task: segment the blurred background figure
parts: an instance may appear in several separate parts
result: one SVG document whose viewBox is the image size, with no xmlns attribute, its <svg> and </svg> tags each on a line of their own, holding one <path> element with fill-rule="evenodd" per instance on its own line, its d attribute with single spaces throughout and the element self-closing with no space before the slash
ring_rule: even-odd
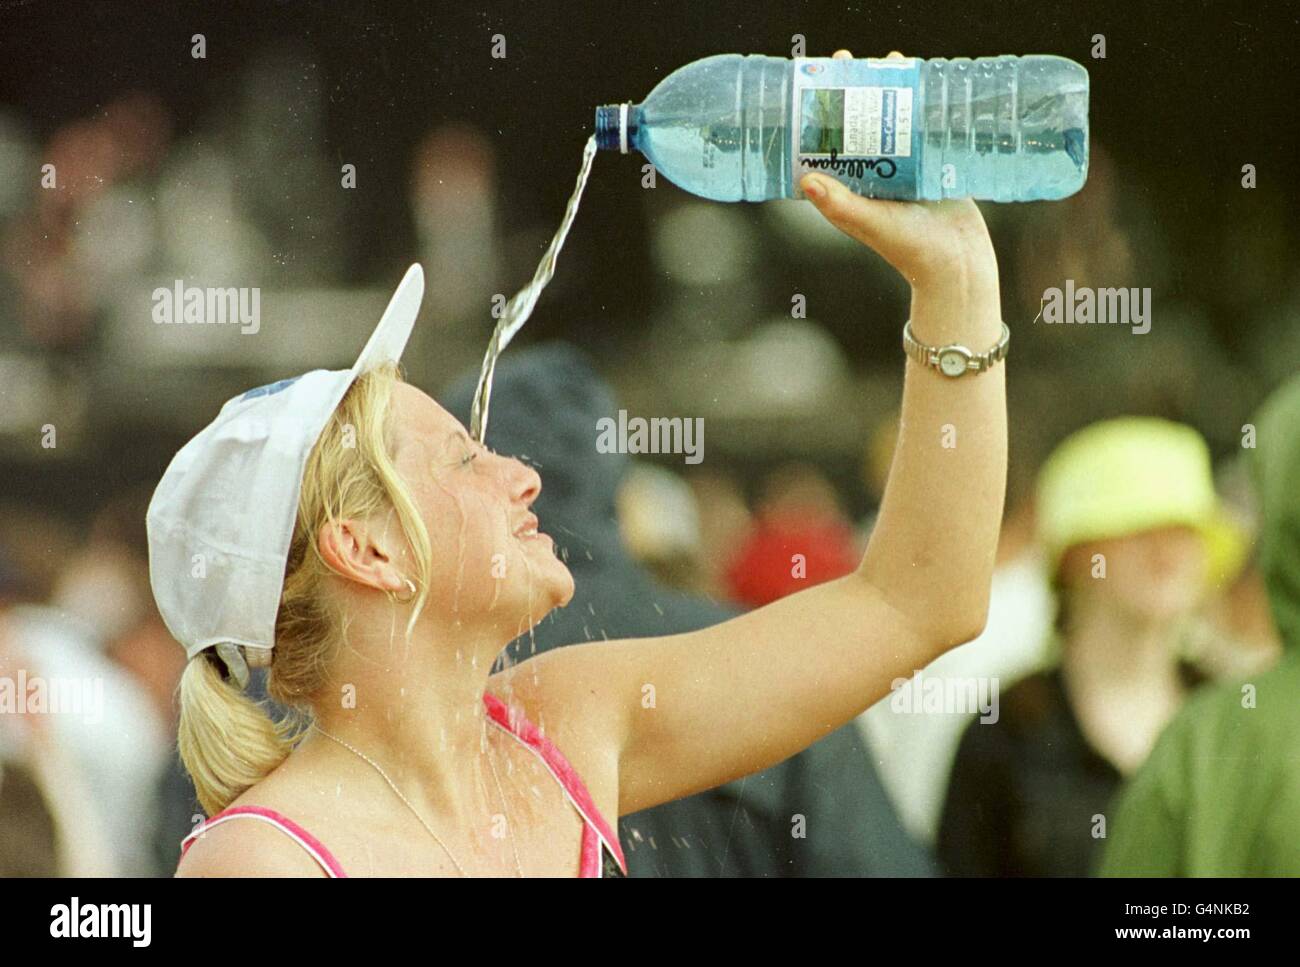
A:
<svg viewBox="0 0 1300 967">
<path fill-rule="evenodd" d="M 0 870 L 0 878 L 65 876 L 58 853 L 58 835 L 49 802 L 27 767 L 19 763 L 0 760 Z"/>
<path fill-rule="evenodd" d="M 144 691 L 166 735 L 174 732 L 177 716 L 174 694 L 185 663 L 155 606 L 149 584 L 147 543 L 144 518 L 151 492 L 148 488 L 134 488 L 112 497 L 94 517 L 85 545 L 69 558 L 53 589 L 52 604 L 58 611 L 96 633 L 103 644 L 104 654 L 120 669 L 128 673 Z"/>
<path fill-rule="evenodd" d="M 693 590 L 711 600 L 727 600 L 726 576 L 736 550 L 743 545 L 753 526 L 753 518 L 742 488 L 731 470 L 721 466 L 694 469 L 687 479 L 695 500 L 700 529 L 700 555 L 696 567 L 697 583 Z"/>
<path fill-rule="evenodd" d="M 617 497 L 617 513 L 622 539 L 630 555 L 650 572 L 660 584 L 682 591 L 692 591 L 700 585 L 702 578 L 700 559 L 702 555 L 699 515 L 694 493 L 689 484 L 672 471 L 652 464 L 634 463 L 627 471 Z"/>
<path fill-rule="evenodd" d="M 197 807 L 189 777 L 172 775 L 180 766 L 174 746 L 178 715 L 176 692 L 185 661 L 157 610 L 149 587 L 147 539 L 144 522 L 151 489 L 136 487 L 111 497 L 94 517 L 85 546 L 72 556 L 57 581 L 51 598 L 55 609 L 98 638 L 115 674 L 124 674 L 132 685 L 131 700 L 148 706 L 117 710 L 118 718 L 126 717 L 127 737 L 147 728 L 148 741 L 113 751 L 113 756 L 130 756 L 130 762 L 115 764 L 110 757 L 96 768 L 115 770 L 122 792 L 132 797 L 128 815 L 116 814 L 111 827 L 115 840 L 132 851 L 124 866 L 138 875 L 168 875 L 175 869 L 179 839 L 191 828 Z"/>
<path fill-rule="evenodd" d="M 959 683 L 996 682 L 999 692 L 1050 664 L 1048 643 L 1053 607 L 1040 553 L 1032 540 L 1032 502 L 1026 498 L 1011 508 L 1002 530 L 985 631 L 976 639 L 944 655 L 857 719 L 891 796 L 910 833 L 925 845 L 934 845 L 961 736 L 981 712 L 975 703 L 919 715 L 893 707 L 896 694 L 907 710 L 923 707 L 926 682 Z"/>
<path fill-rule="evenodd" d="M 576 594 L 568 606 L 554 613 L 506 650 L 509 662 L 552 648 L 587 641 L 682 633 L 725 620 L 737 612 L 664 586 L 630 556 L 621 531 L 616 502 L 630 465 L 626 454 L 597 452 L 597 421 L 619 411 L 613 395 L 581 352 L 561 344 L 513 351 L 502 358 L 495 375 L 488 446 L 533 464 L 543 476 L 543 489 L 534 506 L 542 529 L 552 535 L 576 582 Z M 931 873 L 930 859 L 903 832 L 854 729 L 849 725 L 778 766 L 714 790 L 620 819 L 620 831 L 632 876 L 774 876 L 835 875 L 919 876 Z M 451 413 L 467 421 L 478 372 L 466 373 L 441 399 Z M 806 836 L 791 835 L 796 816 L 803 816 Z"/>
<path fill-rule="evenodd" d="M 65 874 L 63 859 L 60 855 L 60 837 L 53 812 L 53 803 L 34 774 L 35 756 L 26 719 L 20 720 L 15 714 L 4 714 L 0 719 L 0 877 L 53 877 Z M 9 607 L 20 591 L 16 570 L 8 559 L 0 555 L 0 673 L 9 689 L 13 689 L 20 665 L 6 616 Z"/>
<path fill-rule="evenodd" d="M 112 741 L 93 750 L 80 723 L 93 727 L 118 727 L 103 696 L 118 697 L 121 691 L 101 686 L 98 698 L 93 686 L 79 693 L 80 706 L 56 706 L 55 689 L 68 696 L 91 680 L 61 676 L 75 664 L 56 651 L 47 661 L 32 661 L 31 647 L 43 644 L 24 631 L 32 618 L 21 606 L 32 585 L 20 575 L 0 546 L 0 877 L 115 876 L 142 859 L 133 852 L 136 836 L 114 846 L 109 839 L 124 828 L 106 822 L 105 807 L 130 805 L 116 789 L 103 781 L 104 763 L 96 774 L 88 753 L 112 749 Z M 105 801 L 100 794 L 118 792 L 117 800 Z M 142 862 L 133 872 L 143 872 Z"/>
<path fill-rule="evenodd" d="M 1106 807 L 1124 777 L 1137 770 L 1199 676 L 1183 659 L 1181 648 L 1187 626 L 1210 590 L 1222 587 L 1239 566 L 1244 542 L 1219 505 L 1206 444 L 1193 429 L 1153 418 L 1128 418 L 1093 425 L 1069 437 L 1047 460 L 1040 475 L 1036 504 L 1038 533 L 1056 595 L 1055 652 L 1059 666 L 1027 678 L 1003 693 L 996 723 L 970 723 L 957 751 L 938 837 L 938 854 L 945 871 L 958 875 L 1087 875 L 1104 843 Z"/>
<path fill-rule="evenodd" d="M 83 817 L 88 853 L 101 827 L 113 873 L 138 877 L 159 873 L 151 846 L 158 819 L 154 785 L 166 767 L 173 734 L 172 692 L 179 678 L 175 649 L 155 609 L 148 585 L 142 495 L 135 493 L 109 501 L 91 525 L 84 545 L 58 551 L 62 558 L 53 574 L 40 563 L 24 579 L 21 573 L 5 621 L 10 649 L 10 680 L 23 668 L 28 680 L 39 677 L 53 688 L 90 686 L 95 706 L 80 712 L 64 710 L 23 716 L 0 716 L 0 729 L 9 720 L 54 756 L 60 773 L 75 777 L 52 788 L 57 799 L 65 791 Z M 57 524 L 46 534 L 49 518 L 25 517 L 12 508 L 0 517 L 0 554 L 18 546 L 27 558 L 54 564 L 36 550 L 60 548 Z"/>
<path fill-rule="evenodd" d="M 1216 487 L 1222 498 L 1225 511 L 1243 533 L 1251 535 L 1252 541 L 1236 574 L 1214 592 L 1190 627 L 1183 649 L 1190 662 L 1211 679 L 1217 681 L 1235 681 L 1270 668 L 1282 656 L 1282 644 L 1272 615 L 1268 589 L 1261 567 L 1258 533 L 1260 528 L 1258 502 L 1250 476 L 1250 467 L 1244 455 L 1252 452 L 1246 448 L 1241 453 L 1224 460 L 1216 473 Z"/>
<path fill-rule="evenodd" d="M 1254 447 L 1246 450 L 1259 506 L 1258 565 L 1285 650 L 1278 667 L 1244 680 L 1210 687 L 1192 699 L 1165 731 L 1146 765 L 1130 780 L 1113 814 L 1101 872 L 1110 876 L 1300 876 L 1300 663 L 1300 377 L 1294 377 L 1271 397 L 1253 422 L 1257 434 Z"/>
<path fill-rule="evenodd" d="M 833 487 L 814 466 L 789 463 L 778 468 L 765 481 L 755 515 L 756 524 L 732 558 L 727 574 L 727 586 L 733 600 L 749 608 L 760 607 L 800 590 L 852 573 L 861 558 L 856 536 Z"/>
<path fill-rule="evenodd" d="M 484 135 L 469 125 L 447 125 L 434 128 L 418 144 L 412 166 L 411 199 L 420 260 L 428 277 L 438 282 L 426 292 L 427 310 L 440 328 L 457 332 L 470 323 L 483 324 L 489 317 L 491 294 L 501 292 L 503 259 L 496 205 L 499 197 L 494 149 Z"/>
</svg>

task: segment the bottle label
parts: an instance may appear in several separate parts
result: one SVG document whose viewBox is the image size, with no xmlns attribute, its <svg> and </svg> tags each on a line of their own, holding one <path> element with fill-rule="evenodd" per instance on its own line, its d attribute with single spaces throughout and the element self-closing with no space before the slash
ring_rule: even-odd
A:
<svg viewBox="0 0 1300 967">
<path fill-rule="evenodd" d="M 795 198 L 805 197 L 797 186 L 804 174 L 815 171 L 832 175 L 856 192 L 869 197 L 914 199 L 918 191 L 916 155 L 921 145 L 913 143 L 914 110 L 919 108 L 920 59 L 881 59 L 794 58 L 794 106 L 791 130 Z"/>
</svg>

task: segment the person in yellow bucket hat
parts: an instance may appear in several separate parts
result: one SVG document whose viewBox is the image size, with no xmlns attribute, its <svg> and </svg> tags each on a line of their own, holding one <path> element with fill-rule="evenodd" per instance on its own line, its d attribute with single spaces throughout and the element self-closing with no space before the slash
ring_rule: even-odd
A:
<svg viewBox="0 0 1300 967">
<path fill-rule="evenodd" d="M 1142 764 L 1164 725 L 1174 716 L 1195 679 L 1180 658 L 1180 640 L 1208 595 L 1226 586 L 1243 562 L 1247 543 L 1216 494 L 1207 444 L 1193 428 L 1156 418 L 1128 417 L 1092 424 L 1064 440 L 1041 467 L 1036 490 L 1037 531 L 1056 598 L 1055 667 L 1016 684 L 1002 695 L 996 722 L 969 725 L 958 749 L 936 846 L 946 871 L 959 875 L 1087 875 L 1096 863 L 1104 840 L 1105 810 L 1124 779 Z"/>
<path fill-rule="evenodd" d="M 1186 526 L 1200 534 L 1204 544 L 1206 582 L 1217 589 L 1232 579 L 1243 564 L 1247 547 L 1241 529 L 1223 509 L 1214 486 L 1209 450 L 1200 434 L 1191 427 L 1152 417 L 1126 417 L 1098 423 L 1077 432 L 1060 445 L 1040 471 L 1038 490 L 1038 532 L 1054 575 L 1066 552 L 1078 545 L 1168 527 Z"/>
</svg>

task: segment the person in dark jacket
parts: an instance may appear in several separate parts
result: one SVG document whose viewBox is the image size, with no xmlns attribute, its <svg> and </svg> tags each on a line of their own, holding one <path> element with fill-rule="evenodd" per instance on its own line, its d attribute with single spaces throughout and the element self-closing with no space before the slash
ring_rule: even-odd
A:
<svg viewBox="0 0 1300 967">
<path fill-rule="evenodd" d="M 735 615 L 734 609 L 662 586 L 624 549 L 616 511 L 616 495 L 630 463 L 626 454 L 597 452 L 598 419 L 618 416 L 615 398 L 583 353 L 564 343 L 510 351 L 501 358 L 495 373 L 486 445 L 532 464 L 544 474 L 545 486 L 533 507 L 573 575 L 577 589 L 572 601 L 508 647 L 506 660 L 513 663 L 552 648 L 586 641 L 675 634 L 712 626 Z M 855 727 L 850 724 L 775 767 L 707 792 L 621 818 L 620 833 L 631 876 L 932 876 L 931 858 L 907 836 L 879 780 Z M 464 374 L 440 399 L 445 407 L 468 425 L 478 372 Z"/>
</svg>

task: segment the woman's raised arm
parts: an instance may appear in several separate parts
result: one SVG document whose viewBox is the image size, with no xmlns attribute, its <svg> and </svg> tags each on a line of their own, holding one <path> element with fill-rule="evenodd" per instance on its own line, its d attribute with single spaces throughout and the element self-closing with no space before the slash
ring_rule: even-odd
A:
<svg viewBox="0 0 1300 967">
<path fill-rule="evenodd" d="M 975 637 L 984 626 L 1003 504 L 1007 450 L 1003 365 L 953 378 L 907 358 L 899 437 L 876 525 L 863 560 L 854 574 L 804 591 L 723 624 L 691 634 L 565 648 L 537 658 L 538 701 L 552 717 L 577 718 L 564 730 L 583 751 L 617 756 L 620 815 L 709 788 L 783 760 L 847 722 L 886 694 L 894 678 L 907 677 L 950 648 Z M 826 219 L 882 256 L 911 283 L 911 335 L 932 348 L 959 343 L 978 355 L 997 346 L 1002 334 L 996 261 L 982 216 L 972 200 L 909 203 L 863 199 L 830 178 L 810 174 L 802 186 Z"/>
</svg>

